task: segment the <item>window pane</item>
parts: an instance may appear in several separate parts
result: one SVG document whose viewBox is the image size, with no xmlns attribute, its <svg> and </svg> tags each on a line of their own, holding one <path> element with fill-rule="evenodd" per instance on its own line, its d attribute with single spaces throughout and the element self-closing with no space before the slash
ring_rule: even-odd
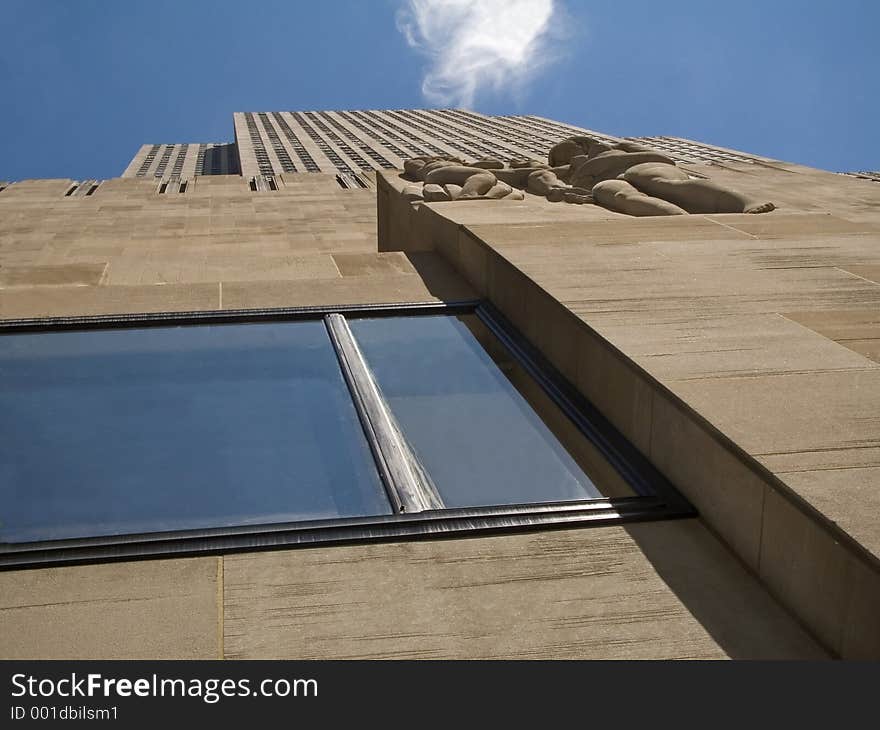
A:
<svg viewBox="0 0 880 730">
<path fill-rule="evenodd" d="M 631 496 L 633 492 L 587 440 L 514 362 L 474 315 L 462 317 L 433 316 L 352 320 L 350 326 L 406 437 L 431 476 L 447 507 L 461 507 L 589 499 L 605 496 Z"/>
<path fill-rule="evenodd" d="M 391 513 L 390 508 L 322 322 L 177 327 L 0 336 L 0 540 L 10 542 Z"/>
</svg>

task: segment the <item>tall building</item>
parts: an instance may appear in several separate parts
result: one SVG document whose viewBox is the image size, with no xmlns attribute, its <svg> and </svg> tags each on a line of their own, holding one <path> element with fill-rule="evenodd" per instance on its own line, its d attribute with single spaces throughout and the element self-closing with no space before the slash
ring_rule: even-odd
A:
<svg viewBox="0 0 880 730">
<path fill-rule="evenodd" d="M 0 458 L 0 657 L 385 658 L 800 658 L 880 656 L 880 424 L 880 207 L 878 183 L 673 137 L 629 138 L 670 155 L 692 179 L 707 179 L 775 202 L 773 213 L 629 217 L 595 205 L 558 204 L 527 192 L 522 200 L 419 201 L 408 197 L 400 168 L 413 155 L 544 159 L 553 144 L 574 134 L 614 143 L 620 138 L 534 116 L 486 116 L 457 109 L 236 113 L 233 142 L 143 145 L 120 179 L 0 182 L 0 436 L 7 447 Z"/>
<path fill-rule="evenodd" d="M 411 110 L 292 111 L 288 112 L 240 112 L 234 114 L 234 144 L 164 144 L 143 145 L 121 176 L 173 181 L 211 174 L 241 174 L 247 178 L 270 177 L 284 173 L 317 172 L 333 173 L 341 186 L 368 187 L 366 176 L 376 171 L 402 168 L 403 160 L 417 156 L 447 155 L 463 159 L 496 158 L 545 158 L 551 146 L 561 139 L 573 135 L 586 135 L 612 143 L 624 139 L 646 143 L 682 162 L 751 162 L 767 159 L 672 137 L 614 137 L 603 133 L 534 116 L 490 116 L 459 109 Z"/>
<path fill-rule="evenodd" d="M 239 149 L 243 174 L 247 176 L 270 175 L 285 172 L 333 172 L 348 180 L 357 181 L 360 175 L 378 170 L 401 168 L 404 159 L 417 156 L 449 155 L 465 159 L 488 157 L 545 157 L 549 148 L 561 135 L 584 134 L 584 130 L 543 120 L 524 117 L 492 117 L 461 110 L 380 110 L 325 112 L 236 113 L 234 117 L 236 141 Z"/>
</svg>

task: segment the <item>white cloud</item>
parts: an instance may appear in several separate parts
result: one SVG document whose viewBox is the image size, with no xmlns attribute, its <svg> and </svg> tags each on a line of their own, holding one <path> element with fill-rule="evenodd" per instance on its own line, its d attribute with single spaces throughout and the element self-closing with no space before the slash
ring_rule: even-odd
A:
<svg viewBox="0 0 880 730">
<path fill-rule="evenodd" d="M 553 0 L 406 0 L 397 17 L 397 24 L 410 46 L 428 56 L 430 63 L 423 79 L 422 93 L 429 102 L 443 106 L 472 107 L 477 93 L 483 88 L 518 90 L 531 80 L 535 74 L 558 57 L 552 43 L 554 22 L 559 20 L 559 5 Z"/>
</svg>

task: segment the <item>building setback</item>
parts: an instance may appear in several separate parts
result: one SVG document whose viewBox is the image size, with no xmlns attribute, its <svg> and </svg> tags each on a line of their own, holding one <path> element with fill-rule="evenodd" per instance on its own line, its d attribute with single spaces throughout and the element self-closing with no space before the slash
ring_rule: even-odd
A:
<svg viewBox="0 0 880 730">
<path fill-rule="evenodd" d="M 134 177 L 173 181 L 190 179 L 197 175 L 223 175 L 240 174 L 240 166 L 235 145 L 227 143 L 203 143 L 199 144 L 164 144 L 143 145 L 122 174 L 124 178 Z"/>
<path fill-rule="evenodd" d="M 173 541 L 181 553 L 158 553 L 138 542 L 71 546 L 82 565 L 62 564 L 72 555 L 0 533 L 0 607 L 4 614 L 0 658 L 763 658 L 880 657 L 880 424 L 880 186 L 873 179 L 844 176 L 674 137 L 628 138 L 663 150 L 691 174 L 767 197 L 779 208 L 761 216 L 735 214 L 632 218 L 592 205 L 555 204 L 528 193 L 522 201 L 407 202 L 399 168 L 412 156 L 545 158 L 552 144 L 575 134 L 613 142 L 617 137 L 534 116 L 486 116 L 458 109 L 235 113 L 233 143 L 143 145 L 120 178 L 105 180 L 29 180 L 0 184 L 0 366 L 6 374 L 0 432 L 17 439 L 32 420 L 18 399 L 33 383 L 2 344 L 36 328 L 106 327 L 106 318 L 140 314 L 176 331 L 182 317 L 292 317 L 328 328 L 352 392 L 362 395 L 341 312 L 378 379 L 392 362 L 357 323 L 358 309 L 381 306 L 388 323 L 406 324 L 419 307 L 453 307 L 449 320 L 468 322 L 476 302 L 504 322 L 506 360 L 477 325 L 486 368 L 497 364 L 578 464 L 588 463 L 597 486 L 622 484 L 621 491 L 581 512 L 506 516 L 516 532 L 478 510 L 461 522 L 412 510 L 372 528 L 384 536 L 323 544 L 320 529 L 260 535 L 255 543 Z M 97 477 L 117 468 L 120 482 L 163 473 L 155 450 L 121 463 L 111 451 L 83 460 L 90 433 L 115 431 L 90 420 L 100 407 L 53 412 L 32 468 L 82 469 Z M 198 441 L 172 444 L 174 468 L 218 474 L 243 444 L 261 457 L 244 464 L 239 495 L 257 495 L 267 463 L 275 463 L 257 422 L 273 406 L 268 398 L 258 410 L 219 415 L 203 429 L 229 444 L 200 469 Z M 461 435 L 428 428 L 429 440 L 416 444 L 428 471 L 412 483 L 451 502 L 439 472 L 475 457 L 464 448 L 434 463 L 424 453 Z M 676 489 L 687 503 L 671 510 L 656 509 L 672 492 L 630 495 L 625 490 L 646 473 Z M 418 389 L 432 383 L 417 371 L 395 398 L 414 394 L 436 404 L 436 417 L 457 413 L 452 399 Z M 178 351 L 159 348 L 133 360 L 137 378 L 154 378 Z M 0 484 L 4 519 L 34 494 L 10 477 Z M 407 527 L 423 518 L 448 530 L 444 539 L 412 539 Z M 155 438 L 170 430 L 146 401 L 125 423 L 157 423 Z M 203 369 L 179 374 L 194 389 L 204 384 L 217 345 L 207 342 Z M 516 425 L 507 420 L 476 434 L 501 448 Z M 445 346 L 415 361 L 450 373 L 464 358 L 444 360 Z M 585 418 L 615 443 L 593 450 L 576 419 Z M 333 439 L 320 444 L 335 470 L 355 459 Z M 47 330 L 35 341 L 56 356 L 66 340 Z M 419 425 L 399 415 L 403 454 Z M 140 487 L 148 495 L 177 488 L 172 476 Z M 67 439 L 51 444 L 52 424 L 73 420 Z M 73 360 L 61 373 L 86 378 L 95 368 Z M 416 327 L 397 340 L 399 360 L 421 331 Z M 21 476 L 19 456 L 4 457 L 4 473 Z M 181 418 L 200 406 L 181 391 Z M 115 326 L 137 334 L 138 318 Z M 121 494 L 118 510 L 141 502 Z M 605 458 L 611 451 L 630 459 L 624 465 Z M 487 485 L 465 485 L 463 500 Z"/>
</svg>

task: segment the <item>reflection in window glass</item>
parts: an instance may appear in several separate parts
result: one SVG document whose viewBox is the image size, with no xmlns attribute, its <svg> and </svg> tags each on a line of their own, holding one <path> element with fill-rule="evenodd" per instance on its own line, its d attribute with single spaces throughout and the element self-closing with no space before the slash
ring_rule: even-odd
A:
<svg viewBox="0 0 880 730">
<path fill-rule="evenodd" d="M 0 345 L 0 541 L 11 542 L 368 515 L 390 514 L 390 508 L 322 322 L 290 323 L 148 328 L 2 336 Z"/>
<path fill-rule="evenodd" d="M 349 323 L 366 359 L 403 432 L 431 476 L 448 508 L 588 499 L 632 493 L 618 475 L 529 378 L 514 365 L 476 317 L 428 316 L 353 320 Z M 562 445 L 569 442 L 579 450 L 570 452 Z M 483 339 L 498 363 L 479 342 Z"/>
</svg>

